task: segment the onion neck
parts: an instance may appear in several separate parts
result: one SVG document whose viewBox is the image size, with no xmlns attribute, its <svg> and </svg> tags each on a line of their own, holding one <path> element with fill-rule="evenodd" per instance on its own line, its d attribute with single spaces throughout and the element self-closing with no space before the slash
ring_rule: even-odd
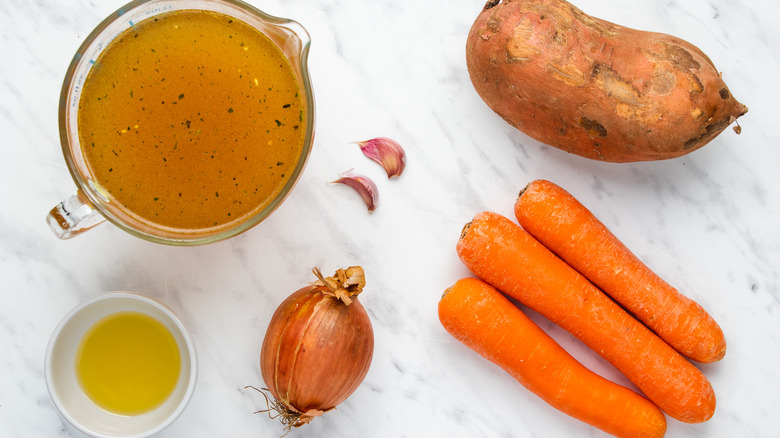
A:
<svg viewBox="0 0 780 438">
<path fill-rule="evenodd" d="M 319 279 L 312 284 L 323 288 L 323 293 L 339 300 L 348 305 L 352 303 L 354 297 L 361 293 L 366 283 L 364 269 L 359 266 L 352 266 L 346 269 L 338 269 L 333 276 L 325 278 L 317 267 L 313 268 L 313 273 Z"/>
</svg>

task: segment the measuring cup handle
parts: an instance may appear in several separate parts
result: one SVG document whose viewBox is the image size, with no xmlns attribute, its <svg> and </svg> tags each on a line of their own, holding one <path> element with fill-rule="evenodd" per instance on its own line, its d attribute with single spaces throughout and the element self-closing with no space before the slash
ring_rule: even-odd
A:
<svg viewBox="0 0 780 438">
<path fill-rule="evenodd" d="M 46 219 L 49 226 L 56 235 L 61 239 L 68 239 L 81 233 L 105 221 L 104 217 L 88 203 L 81 193 L 77 192 L 50 210 Z"/>
</svg>

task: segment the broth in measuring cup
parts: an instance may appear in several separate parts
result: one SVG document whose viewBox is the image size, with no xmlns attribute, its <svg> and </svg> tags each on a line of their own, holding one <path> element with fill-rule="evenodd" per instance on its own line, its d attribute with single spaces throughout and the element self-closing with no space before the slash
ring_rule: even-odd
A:
<svg viewBox="0 0 780 438">
<path fill-rule="evenodd" d="M 277 197 L 293 173 L 304 148 L 306 115 L 299 85 L 291 65 L 276 45 L 260 31 L 236 18 L 215 11 L 179 10 L 164 13 L 136 23 L 113 40 L 95 61 L 84 83 L 78 107 L 78 135 L 84 159 L 98 191 L 111 200 L 111 205 L 128 215 L 159 228 L 211 233 L 232 227 L 255 215 Z"/>
</svg>

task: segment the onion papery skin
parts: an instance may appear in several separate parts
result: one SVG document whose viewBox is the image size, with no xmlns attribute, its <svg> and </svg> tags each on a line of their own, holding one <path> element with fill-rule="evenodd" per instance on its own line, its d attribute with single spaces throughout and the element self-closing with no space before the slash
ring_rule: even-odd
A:
<svg viewBox="0 0 780 438">
<path fill-rule="evenodd" d="M 277 401 L 293 412 L 310 416 L 317 415 L 332 409 L 342 402 L 356 390 L 367 374 L 373 355 L 374 341 L 373 330 L 367 313 L 357 297 L 348 305 L 336 298 L 323 286 L 311 285 L 298 290 L 282 302 L 272 317 L 262 345 L 260 362 L 262 377 L 269 391 Z M 300 421 L 306 423 L 310 418 Z"/>
</svg>

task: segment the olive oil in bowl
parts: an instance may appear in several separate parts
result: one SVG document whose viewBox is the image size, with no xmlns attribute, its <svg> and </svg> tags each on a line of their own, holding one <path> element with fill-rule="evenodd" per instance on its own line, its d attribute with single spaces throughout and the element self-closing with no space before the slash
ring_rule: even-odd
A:
<svg viewBox="0 0 780 438">
<path fill-rule="evenodd" d="M 173 393 L 181 373 L 181 357 L 175 338 L 167 327 L 153 317 L 141 312 L 124 311 L 105 316 L 90 327 L 82 339 L 76 352 L 75 367 L 79 383 L 87 396 L 98 406 L 114 414 L 131 416 L 147 412 L 159 406 Z"/>
<path fill-rule="evenodd" d="M 45 367 L 46 383 L 54 405 L 67 421 L 89 436 L 118 438 L 125 437 L 144 438 L 155 434 L 174 422 L 185 409 L 194 392 L 198 375 L 197 357 L 194 343 L 185 326 L 172 309 L 154 299 L 135 292 L 117 291 L 96 295 L 80 303 L 66 314 L 54 330 L 46 352 Z"/>
</svg>

